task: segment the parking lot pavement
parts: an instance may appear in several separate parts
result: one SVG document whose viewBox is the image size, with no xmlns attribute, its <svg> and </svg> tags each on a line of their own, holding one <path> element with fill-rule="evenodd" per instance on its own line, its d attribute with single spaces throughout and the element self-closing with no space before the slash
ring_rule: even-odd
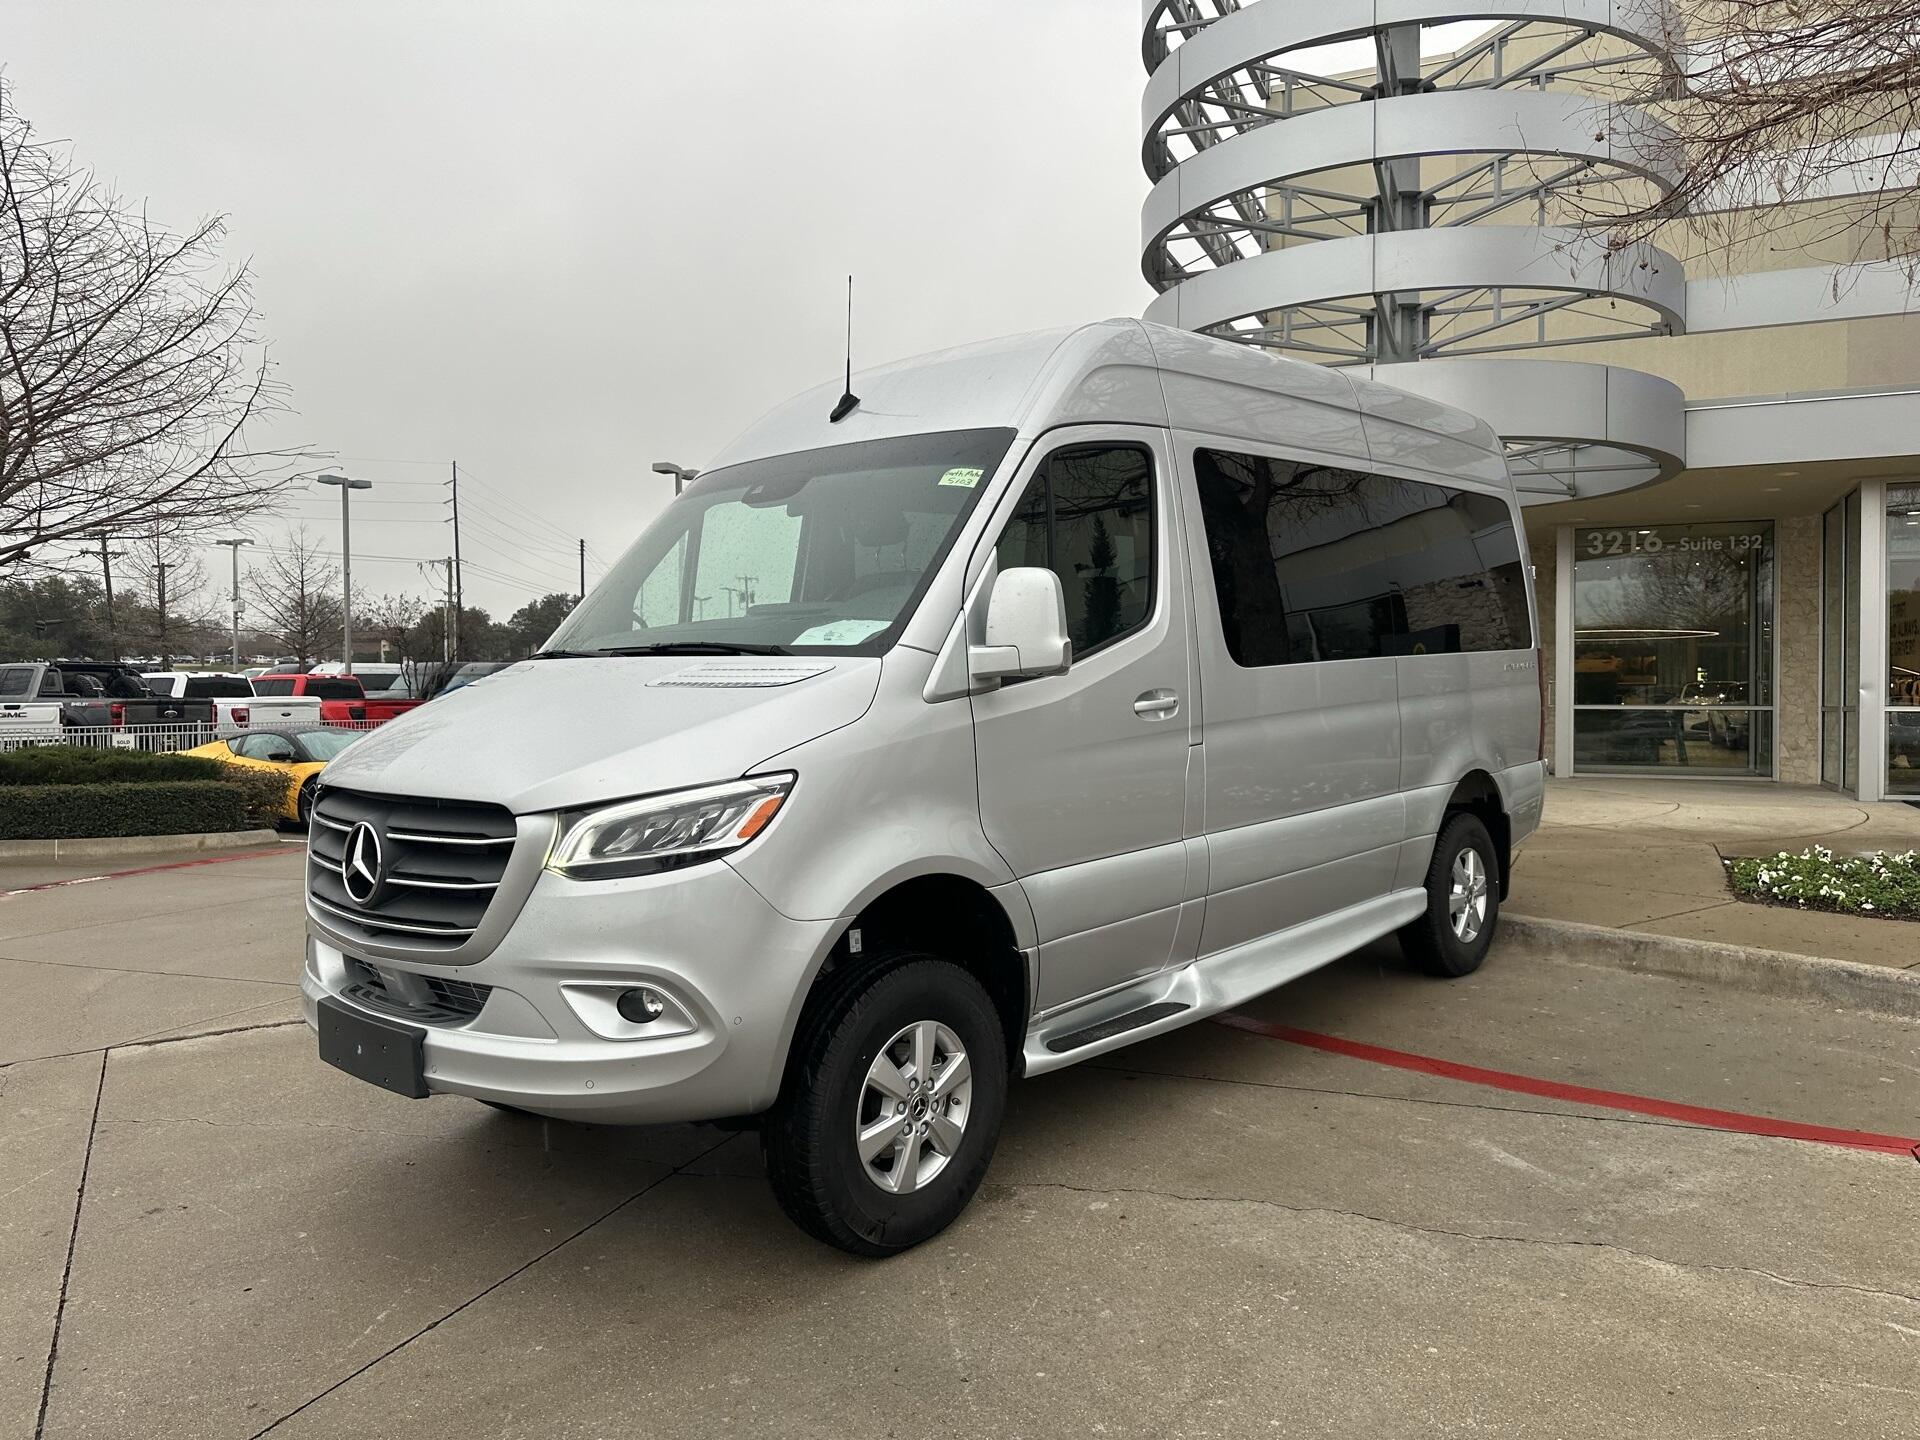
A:
<svg viewBox="0 0 1920 1440">
<path fill-rule="evenodd" d="M 513 1118 L 452 1097 L 406 1102 L 327 1069 L 274 995 L 237 1020 L 204 985 L 290 986 L 298 964 L 298 864 L 279 856 L 0 900 L 0 955 L 20 955 L 19 902 L 35 928 L 25 990 L 0 1018 L 0 1353 L 0 1435 L 65 1437 L 572 1436 L 941 1436 L 1912 1435 L 1920 1372 L 1920 1167 L 1912 1157 L 1700 1128 L 1574 1098 L 1519 1094 L 1206 1024 L 1019 1087 L 984 1193 L 953 1230 L 908 1255 L 876 1265 L 821 1248 L 785 1224 L 758 1175 L 755 1139 L 698 1127 L 618 1132 Z M 1481 974 L 1449 985 L 1409 975 L 1383 946 L 1249 1006 L 1253 1018 L 1504 1071 L 1819 1124 L 1911 1136 L 1920 1126 L 1920 1027 L 1498 950 Z M 121 925 L 142 936 L 142 968 L 116 968 L 98 932 Z M 32 977 L 57 968 L 96 980 L 82 995 Z M 222 1032 L 154 1042 L 160 1026 Z M 51 936 L 84 958 L 53 962 Z"/>
</svg>

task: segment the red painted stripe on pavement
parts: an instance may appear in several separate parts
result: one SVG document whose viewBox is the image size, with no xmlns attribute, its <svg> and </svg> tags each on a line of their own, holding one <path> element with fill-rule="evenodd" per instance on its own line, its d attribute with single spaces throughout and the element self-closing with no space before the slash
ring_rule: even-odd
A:
<svg viewBox="0 0 1920 1440">
<path fill-rule="evenodd" d="M 284 853 L 304 853 L 304 844 L 282 844 L 272 851 L 265 848 L 134 868 L 125 870 L 40 883 L 0 892 L 0 899 L 66 887 L 182 869 L 263 858 Z"/>
<path fill-rule="evenodd" d="M 1214 1017 L 1218 1023 L 1244 1031 L 1349 1058 L 1537 1097 L 1640 1114 L 1707 1128 L 1920 1158 L 1920 1139 L 1815 1125 L 1688 1104 L 1485 1068 L 1268 1022 L 1235 1012 Z"/>
</svg>

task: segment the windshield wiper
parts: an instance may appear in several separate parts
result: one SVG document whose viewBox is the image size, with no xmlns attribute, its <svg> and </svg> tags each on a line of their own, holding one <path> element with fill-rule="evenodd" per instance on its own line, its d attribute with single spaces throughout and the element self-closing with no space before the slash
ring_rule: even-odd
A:
<svg viewBox="0 0 1920 1440">
<path fill-rule="evenodd" d="M 713 640 L 660 642 L 649 644 L 609 648 L 595 653 L 620 656 L 654 654 L 673 654 L 696 655 L 704 654 L 725 655 L 729 654 L 778 656 L 791 654 L 786 648 L 777 645 L 742 643 Z"/>
<path fill-rule="evenodd" d="M 580 651 L 563 649 L 555 649 L 536 652 L 527 658 L 534 660 L 549 659 L 582 658 L 590 658 L 603 652 Z"/>
</svg>

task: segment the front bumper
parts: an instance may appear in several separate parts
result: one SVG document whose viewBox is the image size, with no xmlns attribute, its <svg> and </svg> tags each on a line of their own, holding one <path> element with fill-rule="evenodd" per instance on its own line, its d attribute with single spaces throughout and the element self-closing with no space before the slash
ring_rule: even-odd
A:
<svg viewBox="0 0 1920 1440">
<path fill-rule="evenodd" d="M 393 1016 L 355 996 L 355 961 L 383 971 L 491 987 L 476 1015 L 453 1022 L 423 1024 L 426 1083 L 433 1092 L 459 1094 L 560 1118 L 615 1124 L 660 1123 L 723 1118 L 759 1112 L 774 1101 L 801 1001 L 841 928 L 838 921 L 795 921 L 780 914 L 723 861 L 686 870 L 623 880 L 582 882 L 543 872 L 496 946 L 478 962 L 456 965 L 378 957 L 310 922 L 302 987 L 306 1021 L 316 1027 L 319 997 Z M 621 988 L 653 986 L 671 1001 L 666 1017 L 650 1027 L 627 1024 L 611 1011 L 611 999 Z"/>
</svg>

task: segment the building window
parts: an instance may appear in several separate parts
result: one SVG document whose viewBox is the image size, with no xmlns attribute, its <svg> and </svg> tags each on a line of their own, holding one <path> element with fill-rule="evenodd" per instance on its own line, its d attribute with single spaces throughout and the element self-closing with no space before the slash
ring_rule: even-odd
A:
<svg viewBox="0 0 1920 1440">
<path fill-rule="evenodd" d="M 1856 600 L 1848 585 L 1847 557 L 1853 542 L 1847 532 L 1845 503 L 1832 506 L 1822 517 L 1821 704 L 1821 778 L 1823 785 L 1836 789 L 1844 789 L 1848 738 L 1855 717 L 1845 679 L 1845 658 L 1850 629 L 1847 616 Z"/>
<path fill-rule="evenodd" d="M 1886 513 L 1887 541 L 1887 650 L 1889 669 L 1888 693 L 1887 794 L 1920 797 L 1920 485 L 1888 487 Z"/>
<path fill-rule="evenodd" d="M 1582 529 L 1574 533 L 1573 632 L 1574 765 L 1576 770 L 1685 770 L 1744 776 L 1770 776 L 1773 766 L 1773 662 L 1774 542 L 1771 522 Z"/>
</svg>

